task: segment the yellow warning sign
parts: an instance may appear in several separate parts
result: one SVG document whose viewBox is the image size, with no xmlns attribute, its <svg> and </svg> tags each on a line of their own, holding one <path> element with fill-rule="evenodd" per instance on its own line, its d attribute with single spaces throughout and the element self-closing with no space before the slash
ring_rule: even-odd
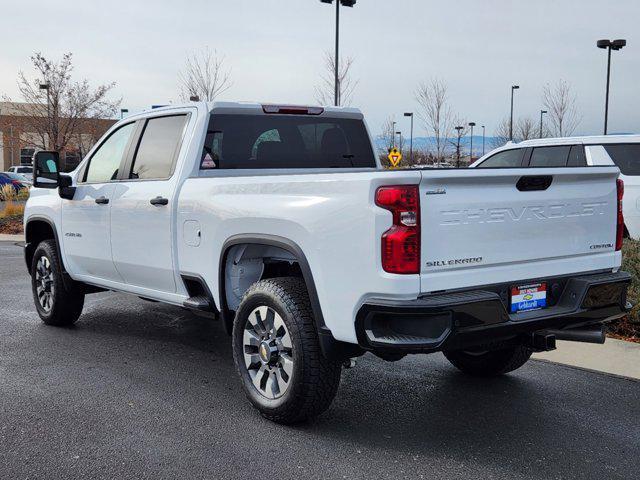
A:
<svg viewBox="0 0 640 480">
<path fill-rule="evenodd" d="M 389 153 L 388 158 L 392 166 L 394 167 L 398 166 L 398 165 L 402 159 L 402 153 L 396 148 L 392 148 Z"/>
</svg>

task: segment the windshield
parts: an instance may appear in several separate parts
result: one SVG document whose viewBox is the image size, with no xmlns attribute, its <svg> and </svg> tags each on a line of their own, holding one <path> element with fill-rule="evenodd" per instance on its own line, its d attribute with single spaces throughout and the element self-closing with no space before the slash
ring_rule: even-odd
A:
<svg viewBox="0 0 640 480">
<path fill-rule="evenodd" d="M 367 131 L 362 120 L 302 115 L 248 115 L 216 114 L 211 117 L 201 161 L 201 169 L 298 168 L 321 168 L 376 167 L 376 161 Z"/>
</svg>

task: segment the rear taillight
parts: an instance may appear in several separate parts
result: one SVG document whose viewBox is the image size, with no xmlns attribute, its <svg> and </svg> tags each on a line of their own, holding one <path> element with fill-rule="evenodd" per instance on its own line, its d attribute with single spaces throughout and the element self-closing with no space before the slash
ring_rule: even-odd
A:
<svg viewBox="0 0 640 480">
<path fill-rule="evenodd" d="M 616 241 L 616 251 L 622 250 L 624 232 L 624 228 L 623 205 L 624 183 L 622 179 L 617 179 L 617 218 Z"/>
<path fill-rule="evenodd" d="M 393 225 L 381 237 L 382 250 L 382 267 L 386 272 L 400 274 L 418 274 L 420 270 L 420 231 L 419 190 L 417 185 L 400 185 L 396 186 L 386 186 L 378 188 L 376 192 L 376 204 L 392 213 Z"/>
</svg>

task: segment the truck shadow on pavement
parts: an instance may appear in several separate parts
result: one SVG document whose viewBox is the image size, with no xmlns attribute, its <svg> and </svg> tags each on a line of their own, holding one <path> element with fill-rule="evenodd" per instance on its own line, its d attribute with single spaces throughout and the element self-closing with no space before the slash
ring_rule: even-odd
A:
<svg viewBox="0 0 640 480">
<path fill-rule="evenodd" d="M 312 437 L 320 450 L 329 442 L 336 443 L 354 455 L 381 455 L 388 461 L 415 462 L 453 462 L 463 468 L 470 461 L 507 469 L 515 474 L 544 478 L 576 474 L 575 470 L 586 469 L 593 478 L 611 478 L 613 473 L 635 468 L 629 451 L 640 436 L 638 399 L 640 383 L 533 360 L 516 372 L 503 377 L 482 379 L 468 377 L 458 372 L 440 354 L 408 357 L 396 363 L 387 363 L 369 354 L 362 358 L 354 369 L 344 371 L 340 390 L 332 407 L 316 420 L 292 427 L 277 426 L 261 418 L 245 401 L 232 361 L 230 341 L 219 322 L 197 316 L 179 308 L 133 300 L 129 297 L 109 295 L 92 299 L 76 327 L 63 331 L 43 327 L 42 336 L 75 337 L 93 345 L 93 355 L 102 356 L 96 350 L 116 348 L 124 362 L 104 365 L 115 373 L 138 367 L 152 379 L 158 395 L 180 398 L 196 411 L 205 401 L 195 393 L 180 391 L 181 385 L 198 384 L 207 388 L 207 407 L 249 420 L 245 435 Z"/>
</svg>

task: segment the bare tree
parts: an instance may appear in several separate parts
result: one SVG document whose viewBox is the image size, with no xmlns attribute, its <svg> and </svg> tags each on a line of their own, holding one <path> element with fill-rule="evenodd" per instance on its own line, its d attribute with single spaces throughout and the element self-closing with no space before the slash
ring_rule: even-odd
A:
<svg viewBox="0 0 640 480">
<path fill-rule="evenodd" d="M 395 136 L 394 125 L 395 121 L 393 116 L 389 116 L 383 123 L 381 127 L 381 132 L 378 136 L 378 154 L 381 161 L 384 166 L 389 166 L 388 155 L 394 145 L 394 134 Z"/>
<path fill-rule="evenodd" d="M 460 165 L 460 158 L 464 156 L 463 149 L 461 142 L 462 138 L 466 136 L 469 130 L 467 121 L 459 117 L 456 117 L 453 122 L 454 125 L 452 133 L 453 136 L 447 138 L 448 143 L 453 147 L 453 155 L 456 161 L 456 166 L 459 167 Z M 458 126 L 463 128 L 457 128 Z"/>
<path fill-rule="evenodd" d="M 531 139 L 538 138 L 539 134 L 539 129 L 534 120 L 530 117 L 521 117 L 515 122 L 514 129 L 514 139 L 517 139 L 517 141 L 522 141 Z"/>
<path fill-rule="evenodd" d="M 433 78 L 428 82 L 424 82 L 419 85 L 415 95 L 420 107 L 419 115 L 423 122 L 426 129 L 434 138 L 435 144 L 433 148 L 433 154 L 439 162 L 444 158 L 447 147 L 447 139 L 451 136 L 454 120 L 453 114 L 448 102 L 447 91 L 447 86 L 441 79 Z"/>
<path fill-rule="evenodd" d="M 216 50 L 210 50 L 208 46 L 198 52 L 195 52 L 187 57 L 183 71 L 179 73 L 180 98 L 184 101 L 190 100 L 193 96 L 202 101 L 213 101 L 218 96 L 230 88 L 232 84 L 231 77 L 231 70 L 225 66 L 225 57 L 219 56 Z"/>
<path fill-rule="evenodd" d="M 333 105 L 335 100 L 335 56 L 327 51 L 324 55 L 323 64 L 324 68 L 320 78 L 320 84 L 315 86 L 315 96 L 316 102 L 321 105 Z M 359 82 L 352 77 L 352 68 L 354 61 L 353 57 L 340 58 L 338 76 L 338 105 L 347 106 L 351 105 L 352 97 Z"/>
<path fill-rule="evenodd" d="M 380 148 L 385 151 L 384 152 L 388 153 L 388 150 L 392 148 L 394 143 L 394 129 L 395 119 L 393 116 L 389 116 L 384 122 L 381 127 L 381 133 L 378 135 L 379 143 L 385 146 Z"/>
<path fill-rule="evenodd" d="M 37 78 L 29 80 L 23 71 L 18 74 L 18 89 L 24 103 L 13 103 L 13 114 L 21 117 L 25 132 L 31 134 L 21 139 L 22 143 L 33 148 L 61 152 L 70 147 L 81 134 L 100 123 L 99 119 L 114 117 L 120 104 L 120 100 L 110 100 L 106 98 L 116 83 L 103 84 L 95 88 L 90 87 L 88 80 L 72 81 L 72 53 L 66 53 L 59 62 L 45 58 L 41 53 L 37 52 L 30 58 L 37 73 Z M 11 98 L 4 96 L 5 101 L 11 102 Z M 109 127 L 105 125 L 104 131 Z"/>
<path fill-rule="evenodd" d="M 510 129 L 509 126 L 510 119 L 508 117 L 502 119 L 499 123 L 494 133 L 493 138 L 489 142 L 490 148 L 494 149 L 502 146 L 506 144 L 509 140 Z"/>
<path fill-rule="evenodd" d="M 514 119 L 513 132 L 513 141 L 516 142 L 537 138 L 539 137 L 539 127 L 535 120 L 531 117 L 522 117 Z M 494 133 L 493 139 L 489 143 L 491 148 L 497 148 L 506 144 L 509 140 L 509 136 L 510 130 L 509 125 L 510 119 L 507 118 L 502 119 Z M 546 131 L 543 127 L 543 135 Z"/>
<path fill-rule="evenodd" d="M 543 88 L 542 102 L 548 112 L 548 117 L 550 124 L 550 130 L 553 135 L 559 137 L 568 136 L 572 134 L 580 123 L 581 119 L 577 112 L 576 103 L 576 95 L 572 93 L 570 84 L 564 80 L 560 80 L 553 85 L 547 83 Z"/>
</svg>

